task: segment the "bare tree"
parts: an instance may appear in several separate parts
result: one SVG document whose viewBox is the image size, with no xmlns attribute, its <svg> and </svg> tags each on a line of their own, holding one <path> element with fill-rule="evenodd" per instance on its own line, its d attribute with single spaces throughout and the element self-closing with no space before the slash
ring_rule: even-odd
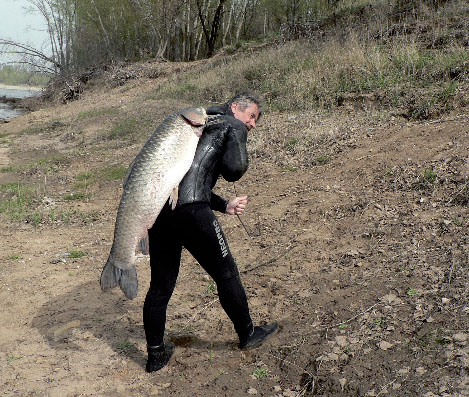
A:
<svg viewBox="0 0 469 397">
<path fill-rule="evenodd" d="M 226 0 L 218 0 L 218 4 L 216 9 L 210 27 L 207 17 L 203 15 L 202 11 L 202 7 L 199 0 L 197 0 L 197 4 L 199 16 L 203 31 L 206 39 L 207 49 L 207 57 L 211 57 L 214 53 L 215 49 L 215 45 L 218 38 L 220 24 L 221 20 L 223 5 Z"/>
</svg>

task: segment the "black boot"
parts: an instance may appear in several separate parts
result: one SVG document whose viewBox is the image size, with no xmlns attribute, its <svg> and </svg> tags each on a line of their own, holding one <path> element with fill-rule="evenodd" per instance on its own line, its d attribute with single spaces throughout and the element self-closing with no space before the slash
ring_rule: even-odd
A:
<svg viewBox="0 0 469 397">
<path fill-rule="evenodd" d="M 171 342 L 166 343 L 168 344 L 162 344 L 158 346 L 147 346 L 148 358 L 146 366 L 146 372 L 153 372 L 157 371 L 162 368 L 166 365 L 173 354 L 175 349 L 175 344 Z"/>
<path fill-rule="evenodd" d="M 240 338 L 240 342 L 239 347 L 245 350 L 257 347 L 261 345 L 266 339 L 275 333 L 278 329 L 278 323 L 275 322 L 270 324 L 259 326 L 255 326 L 249 335 L 245 338 Z"/>
</svg>

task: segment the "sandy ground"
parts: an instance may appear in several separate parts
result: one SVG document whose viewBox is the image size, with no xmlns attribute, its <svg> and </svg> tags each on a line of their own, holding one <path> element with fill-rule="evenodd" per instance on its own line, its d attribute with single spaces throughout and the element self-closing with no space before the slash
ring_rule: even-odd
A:
<svg viewBox="0 0 469 397">
<path fill-rule="evenodd" d="M 410 123 L 403 119 L 371 120 L 366 113 L 345 112 L 331 116 L 268 114 L 248 142 L 252 160 L 248 173 L 235 185 L 238 194 L 249 194 L 250 202 L 243 219 L 249 235 L 236 217 L 218 216 L 238 264 L 248 294 L 252 315 L 256 322 L 280 321 L 280 332 L 257 350 L 242 352 L 237 347 L 233 328 L 220 306 L 213 283 L 188 253 L 184 254 L 179 279 L 168 309 L 167 338 L 177 343 L 176 351 L 168 366 L 155 374 L 145 374 L 145 345 L 141 311 L 149 280 L 148 258 L 141 255 L 138 262 L 140 289 L 136 300 L 126 300 L 120 290 L 102 293 L 97 280 L 109 253 L 122 180 L 110 180 L 99 176 L 104 167 L 129 164 L 151 130 L 118 140 L 105 137 L 121 111 L 148 115 L 155 126 L 166 114 L 187 104 L 142 98 L 152 82 L 132 82 L 128 86 L 87 93 L 80 101 L 41 109 L 0 126 L 0 183 L 23 184 L 32 188 L 33 201 L 19 218 L 1 213 L 0 268 L 0 392 L 6 396 L 231 396 L 250 395 L 273 396 L 339 395 L 348 396 L 469 396 L 468 207 L 469 200 L 468 175 L 469 119 L 465 110 L 431 122 Z M 314 137 L 300 149 L 289 143 L 289 134 Z M 234 195 L 234 185 L 219 181 L 216 191 L 227 197 Z M 85 117 L 82 113 L 104 108 L 117 112 Z M 2 202 L 17 200 L 5 187 L 0 192 Z M 96 177 L 86 185 L 77 183 L 86 171 Z M 83 193 L 71 200 L 70 193 Z"/>
</svg>

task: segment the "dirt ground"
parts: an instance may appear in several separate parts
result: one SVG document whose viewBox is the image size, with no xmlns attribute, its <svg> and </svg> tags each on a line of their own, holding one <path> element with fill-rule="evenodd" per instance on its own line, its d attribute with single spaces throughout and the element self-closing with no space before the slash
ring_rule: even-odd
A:
<svg viewBox="0 0 469 397">
<path fill-rule="evenodd" d="M 253 319 L 258 322 L 279 321 L 281 331 L 258 349 L 242 352 L 237 348 L 234 330 L 220 306 L 213 283 L 190 255 L 184 254 L 179 279 L 168 309 L 167 336 L 178 347 L 168 366 L 153 375 L 144 372 L 146 353 L 141 311 L 149 280 L 148 258 L 140 255 L 138 263 L 140 289 L 136 300 L 126 300 L 119 289 L 104 294 L 99 287 L 98 278 L 109 253 L 122 180 L 98 178 L 101 168 L 129 164 L 151 131 L 142 131 L 122 140 L 105 138 L 119 112 L 132 112 L 148 116 L 155 126 L 165 115 L 188 104 L 144 98 L 156 82 L 135 81 L 125 86 L 87 92 L 79 101 L 37 110 L 1 126 L 0 183 L 20 183 L 34 187 L 34 207 L 46 217 L 16 220 L 1 213 L 0 270 L 0 393 L 6 396 L 236 396 L 249 395 L 272 396 L 469 396 L 469 291 L 468 287 L 469 209 L 469 116 L 465 108 L 440 120 L 411 123 L 398 117 L 376 118 L 366 111 L 347 108 L 333 115 L 307 114 L 267 114 L 250 138 L 251 167 L 236 186 L 220 181 L 215 190 L 227 198 L 236 192 L 250 195 L 249 206 L 242 218 L 247 231 L 236 217 L 218 215 L 247 289 Z M 88 186 L 77 188 L 77 176 L 86 172 L 98 176 Z M 117 112 L 84 117 L 84 112 L 107 107 Z M 69 195 L 80 189 L 83 194 L 73 201 Z M 309 138 L 302 147 L 298 142 L 301 137 Z"/>
</svg>

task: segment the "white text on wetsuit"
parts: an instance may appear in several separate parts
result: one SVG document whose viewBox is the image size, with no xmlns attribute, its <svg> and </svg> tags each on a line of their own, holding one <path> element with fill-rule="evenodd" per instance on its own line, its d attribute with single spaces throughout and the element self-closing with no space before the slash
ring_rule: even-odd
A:
<svg viewBox="0 0 469 397">
<path fill-rule="evenodd" d="M 221 251 L 223 258 L 227 256 L 228 254 L 228 250 L 224 239 L 222 234 L 221 233 L 221 229 L 217 221 L 215 220 L 214 219 L 213 223 L 215 230 L 219 243 L 221 250 Z"/>
</svg>

